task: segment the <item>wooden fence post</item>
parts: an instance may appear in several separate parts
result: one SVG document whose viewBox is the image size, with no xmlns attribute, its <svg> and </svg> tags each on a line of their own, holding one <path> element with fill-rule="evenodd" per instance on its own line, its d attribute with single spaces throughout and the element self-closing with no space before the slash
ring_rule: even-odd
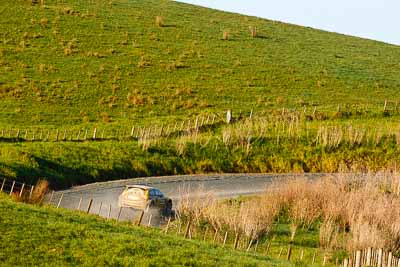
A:
<svg viewBox="0 0 400 267">
<path fill-rule="evenodd" d="M 367 250 L 366 261 L 366 265 L 368 266 L 372 265 L 371 264 L 372 248 L 370 246 Z"/>
<path fill-rule="evenodd" d="M 143 219 L 144 214 L 144 210 L 142 210 L 138 221 L 137 224 L 137 226 L 140 226 Z"/>
<path fill-rule="evenodd" d="M 112 207 L 110 203 L 109 205 L 109 209 L 107 217 L 107 219 L 110 219 Z"/>
<path fill-rule="evenodd" d="M 278 255 L 278 258 L 280 258 L 283 252 L 283 247 L 281 247 Z"/>
<path fill-rule="evenodd" d="M 3 179 L 2 184 L 0 190 L 0 192 L 4 192 L 3 191 L 5 185 L 6 179 Z"/>
<path fill-rule="evenodd" d="M 102 206 L 102 202 L 100 202 L 99 208 L 98 215 L 100 215 Z"/>
<path fill-rule="evenodd" d="M 379 249 L 378 253 L 377 266 L 378 267 L 382 267 L 382 261 L 383 253 L 383 249 Z"/>
<path fill-rule="evenodd" d="M 49 202 L 47 203 L 51 204 L 54 194 L 55 191 L 53 190 L 50 196 Z"/>
<path fill-rule="evenodd" d="M 57 210 L 59 208 L 63 199 L 64 195 L 64 193 L 62 193 L 57 205 Z"/>
<path fill-rule="evenodd" d="M 359 251 L 356 251 L 355 267 L 361 267 L 361 251 L 357 250 Z"/>
<path fill-rule="evenodd" d="M 9 195 L 11 196 L 13 192 L 15 184 L 15 179 L 12 184 L 11 189 Z"/>
<path fill-rule="evenodd" d="M 120 207 L 117 218 L 117 221 L 119 221 L 122 210 L 122 207 Z"/>
<path fill-rule="evenodd" d="M 203 241 L 205 241 L 207 237 L 208 231 L 208 227 L 207 225 L 205 232 L 204 231 Z"/>
<path fill-rule="evenodd" d="M 227 238 L 228 237 L 228 233 L 226 230 L 224 237 L 223 244 L 223 248 L 226 244 Z"/>
<path fill-rule="evenodd" d="M 97 140 L 96 139 L 97 128 L 94 128 L 93 135 L 93 140 Z"/>
<path fill-rule="evenodd" d="M 87 212 L 89 214 L 93 201 L 93 199 L 90 199 L 87 210 L 86 214 Z"/>
<path fill-rule="evenodd" d="M 253 244 L 254 241 L 251 237 L 247 247 L 246 252 L 250 251 L 251 247 Z"/>
<path fill-rule="evenodd" d="M 191 220 L 192 222 L 191 218 L 190 218 L 186 227 L 185 234 L 184 233 L 184 238 L 187 238 L 188 236 L 191 224 Z"/>
<path fill-rule="evenodd" d="M 269 252 L 271 245 L 272 241 L 270 240 L 267 245 L 266 252 L 265 250 L 265 255 L 268 255 L 269 253 Z"/>
<path fill-rule="evenodd" d="M 131 137 L 135 136 L 134 135 L 135 126 L 134 125 L 131 129 Z"/>
<path fill-rule="evenodd" d="M 82 198 L 81 196 L 78 204 L 77 210 L 80 210 L 82 202 Z"/>
<path fill-rule="evenodd" d="M 33 191 L 35 186 L 31 186 L 30 192 L 29 195 L 29 199 L 33 198 L 32 197 Z"/>
<path fill-rule="evenodd" d="M 290 243 L 289 245 L 287 255 L 287 259 L 289 262 L 291 257 L 292 251 L 292 247 Z"/>
<path fill-rule="evenodd" d="M 343 267 L 349 267 L 349 261 L 347 257 L 345 260 L 344 258 Z"/>
<path fill-rule="evenodd" d="M 387 263 L 387 267 L 392 267 L 392 252 L 389 252 L 388 255 Z"/>
<path fill-rule="evenodd" d="M 168 220 L 165 230 L 165 234 L 167 234 L 169 229 L 169 226 L 171 221 L 171 217 L 169 217 Z"/>
<path fill-rule="evenodd" d="M 22 197 L 23 192 L 25 185 L 25 183 L 23 183 L 19 194 L 19 197 Z"/>
<path fill-rule="evenodd" d="M 151 213 L 148 221 L 148 226 L 151 226 L 152 216 L 152 215 Z"/>
<path fill-rule="evenodd" d="M 213 243 L 215 243 L 217 238 L 218 233 L 218 229 L 215 229 L 215 231 L 213 239 Z"/>
<path fill-rule="evenodd" d="M 234 244 L 233 248 L 236 250 L 238 246 L 240 235 L 239 237 L 239 233 L 236 233 L 235 237 Z"/>
</svg>

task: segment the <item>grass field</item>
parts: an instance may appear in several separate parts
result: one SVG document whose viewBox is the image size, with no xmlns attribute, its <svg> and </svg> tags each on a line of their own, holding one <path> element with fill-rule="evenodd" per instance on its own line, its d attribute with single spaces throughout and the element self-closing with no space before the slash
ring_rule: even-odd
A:
<svg viewBox="0 0 400 267">
<path fill-rule="evenodd" d="M 398 145 L 399 92 L 400 79 L 398 75 L 400 50 L 398 46 L 272 21 L 212 10 L 170 1 L 111 0 L 79 1 L 44 0 L 44 6 L 24 0 L 0 3 L 0 33 L 0 175 L 33 183 L 40 177 L 50 179 L 52 187 L 59 188 L 96 181 L 140 176 L 218 172 L 304 172 L 373 171 L 396 168 L 400 160 Z M 176 131 L 166 138 L 136 138 L 100 141 L 30 142 L 33 134 L 67 130 L 75 136 L 81 131 L 105 128 L 109 132 L 130 131 L 131 127 L 155 126 L 181 124 L 207 114 L 218 114 L 218 122 L 193 133 Z M 229 127 L 220 122 L 228 108 L 232 110 L 236 122 Z M 29 131 L 28 138 L 13 139 L 7 136 L 11 130 Z M 252 111 L 255 119 L 252 123 L 245 120 Z"/>
<path fill-rule="evenodd" d="M 0 240 L 0 259 L 3 266 L 94 266 L 170 266 L 174 265 L 197 266 L 291 266 L 290 264 L 261 255 L 247 254 L 204 242 L 187 240 L 173 235 L 165 235 L 154 229 L 140 228 L 123 223 L 117 223 L 113 221 L 107 221 L 96 216 L 85 215 L 74 212 L 47 207 L 41 207 L 12 202 L 5 194 L 0 194 L 0 227 L 1 231 Z"/>
<path fill-rule="evenodd" d="M 75 1 L 46 0 L 43 8 L 38 4 L 33 6 L 30 1 L 18 0 L 12 3 L 5 1 L 0 4 L 1 19 L 0 62 L 2 73 L 0 77 L 1 113 L 0 124 L 6 126 L 12 125 L 25 126 L 52 125 L 101 124 L 109 121 L 120 124 L 126 124 L 163 121 L 195 115 L 207 111 L 221 111 L 230 108 L 237 110 L 266 110 L 278 108 L 302 108 L 306 106 L 315 106 L 325 109 L 336 109 L 338 104 L 383 105 L 384 100 L 397 101 L 400 82 L 397 74 L 400 66 L 396 59 L 400 56 L 400 50 L 397 46 L 261 19 L 222 12 L 169 1 L 153 0 Z M 257 39 L 251 36 L 249 27 L 257 27 Z M 223 40 L 223 31 L 229 32 L 229 40 Z M 163 22 L 159 25 L 155 24 L 157 15 Z"/>
</svg>

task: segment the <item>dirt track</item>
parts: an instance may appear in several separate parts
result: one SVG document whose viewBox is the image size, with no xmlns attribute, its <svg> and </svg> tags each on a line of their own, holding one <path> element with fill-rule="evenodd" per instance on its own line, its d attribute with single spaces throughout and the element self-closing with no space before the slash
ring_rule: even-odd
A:
<svg viewBox="0 0 400 267">
<path fill-rule="evenodd" d="M 187 190 L 195 190 L 199 187 L 202 187 L 204 191 L 211 191 L 217 198 L 224 198 L 261 193 L 274 180 L 286 177 L 295 176 L 292 174 L 225 174 L 219 175 L 201 175 L 179 176 L 140 178 L 113 181 L 101 183 L 97 183 L 74 187 L 68 190 L 60 191 L 55 192 L 51 202 L 53 205 L 57 205 L 62 193 L 63 197 L 60 207 L 77 210 L 81 197 L 82 201 L 80 207 L 81 210 L 87 210 L 90 199 L 94 199 L 89 213 L 97 214 L 107 218 L 111 208 L 110 217 L 117 218 L 120 211 L 117 205 L 118 197 L 121 193 L 126 185 L 131 184 L 140 184 L 153 186 L 160 189 L 167 196 L 173 199 L 174 204 L 179 201 L 180 191 L 184 188 Z M 132 220 L 138 217 L 138 212 L 130 209 L 122 209 L 120 217 L 121 220 Z M 315 178 L 319 177 L 323 174 L 309 174 L 305 177 Z M 147 214 L 143 220 L 146 224 L 150 216 Z M 49 202 L 50 194 L 47 199 Z"/>
</svg>

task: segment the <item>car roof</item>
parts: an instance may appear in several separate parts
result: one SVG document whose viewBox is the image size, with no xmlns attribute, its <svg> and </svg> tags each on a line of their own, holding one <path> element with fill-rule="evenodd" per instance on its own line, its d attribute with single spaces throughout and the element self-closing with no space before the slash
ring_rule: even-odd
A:
<svg viewBox="0 0 400 267">
<path fill-rule="evenodd" d="M 147 190 L 154 189 L 154 187 L 152 187 L 144 185 L 126 185 L 126 188 L 136 188 L 144 190 Z"/>
</svg>

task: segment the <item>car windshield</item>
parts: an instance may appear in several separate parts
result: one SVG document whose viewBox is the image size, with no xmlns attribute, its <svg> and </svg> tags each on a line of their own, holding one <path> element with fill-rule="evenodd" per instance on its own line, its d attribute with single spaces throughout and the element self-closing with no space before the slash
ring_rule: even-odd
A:
<svg viewBox="0 0 400 267">
<path fill-rule="evenodd" d="M 143 197 L 144 195 L 144 190 L 139 188 L 129 188 L 128 190 L 127 188 L 127 192 L 129 196 L 130 197 Z"/>
</svg>

